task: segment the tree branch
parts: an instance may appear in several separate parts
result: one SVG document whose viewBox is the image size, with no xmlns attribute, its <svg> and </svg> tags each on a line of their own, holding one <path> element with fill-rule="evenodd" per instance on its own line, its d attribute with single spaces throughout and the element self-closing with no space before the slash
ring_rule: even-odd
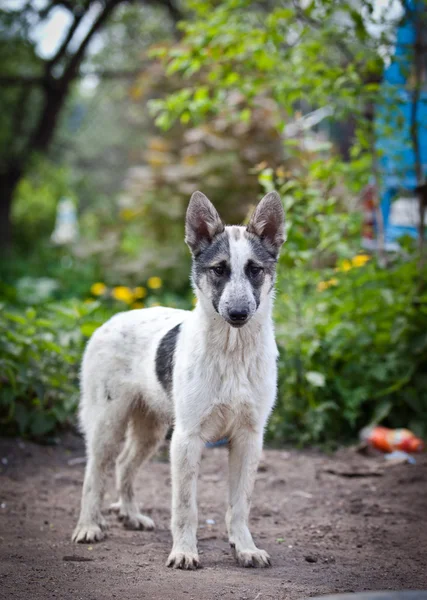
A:
<svg viewBox="0 0 427 600">
<path fill-rule="evenodd" d="M 124 0 L 107 0 L 105 4 L 104 8 L 95 20 L 79 47 L 71 58 L 61 78 L 65 85 L 67 85 L 77 76 L 80 65 L 85 55 L 87 48 L 93 37 L 104 24 L 118 5 L 124 2 Z"/>
<path fill-rule="evenodd" d="M 140 68 L 133 70 L 104 70 L 80 71 L 76 74 L 76 78 L 82 78 L 90 76 L 95 76 L 101 79 L 130 79 L 139 75 L 151 62 L 141 63 Z M 46 76 L 29 76 L 21 74 L 9 75 L 0 75 L 0 87 L 21 87 L 26 88 L 34 86 L 41 86 L 46 85 L 47 81 Z"/>
<path fill-rule="evenodd" d="M 46 82 L 46 78 L 43 76 L 29 76 L 21 74 L 7 75 L 0 75 L 0 86 L 25 86 L 42 85 Z"/>
<path fill-rule="evenodd" d="M 85 4 L 85 6 L 80 8 L 73 13 L 74 18 L 72 23 L 64 39 L 55 56 L 46 63 L 47 70 L 51 72 L 53 66 L 59 62 L 63 57 L 67 51 L 68 46 L 87 11 L 90 4 L 90 2 Z"/>
</svg>

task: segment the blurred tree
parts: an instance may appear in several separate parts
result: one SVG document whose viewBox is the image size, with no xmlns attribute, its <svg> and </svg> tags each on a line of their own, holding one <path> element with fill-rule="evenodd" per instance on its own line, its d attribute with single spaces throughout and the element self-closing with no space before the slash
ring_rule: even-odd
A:
<svg viewBox="0 0 427 600">
<path fill-rule="evenodd" d="M 116 213 L 116 196 L 120 191 L 126 172 L 130 165 L 140 162 L 147 135 L 154 127 L 146 106 L 139 108 L 140 99 L 148 94 L 153 75 L 150 61 L 145 58 L 148 48 L 154 44 L 168 40 L 173 41 L 176 31 L 172 19 L 165 19 L 164 9 L 157 5 L 144 7 L 123 5 L 116 10 L 107 27 L 98 37 L 95 51 L 86 59 L 85 71 L 103 73 L 103 78 L 89 77 L 73 87 L 73 93 L 69 95 L 50 152 L 70 168 L 73 178 L 72 185 L 78 197 L 80 214 L 97 212 L 100 221 L 111 222 L 111 215 Z"/>
<path fill-rule="evenodd" d="M 36 154 L 44 155 L 48 152 L 58 125 L 60 115 L 72 88 L 72 84 L 81 74 L 82 65 L 88 55 L 88 50 L 92 41 L 107 25 L 119 6 L 146 4 L 141 0 L 54 0 L 35 2 L 22 0 L 19 7 L 0 9 L 0 85 L 2 89 L 0 100 L 0 249 L 9 249 L 11 242 L 11 208 L 14 192 L 20 180 L 30 166 L 32 157 Z M 42 56 L 33 35 L 35 29 L 49 22 L 52 14 L 59 9 L 67 12 L 69 24 L 54 54 L 48 58 Z M 175 0 L 153 0 L 147 3 L 164 7 L 175 24 L 180 19 L 180 11 Z M 113 69 L 96 72 L 98 76 L 113 77 L 122 75 L 114 63 Z"/>
</svg>

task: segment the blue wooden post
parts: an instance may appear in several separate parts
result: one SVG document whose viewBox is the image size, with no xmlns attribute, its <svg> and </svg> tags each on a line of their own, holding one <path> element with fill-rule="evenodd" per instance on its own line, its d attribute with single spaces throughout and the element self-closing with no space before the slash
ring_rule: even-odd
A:
<svg viewBox="0 0 427 600">
<path fill-rule="evenodd" d="M 416 194 L 417 180 L 415 170 L 415 159 L 411 135 L 411 116 L 413 92 L 409 87 L 414 63 L 413 57 L 416 34 L 415 25 L 417 19 L 425 18 L 425 4 L 419 0 L 413 0 L 407 2 L 407 10 L 400 26 L 398 27 L 395 52 L 391 63 L 384 73 L 383 81 L 380 88 L 380 101 L 376 108 L 375 128 L 376 132 L 376 147 L 379 154 L 379 167 L 381 178 L 380 196 L 381 200 L 381 209 L 383 214 L 386 244 L 392 244 L 405 233 L 416 238 L 418 234 L 416 225 L 395 218 L 393 223 L 392 202 L 397 198 L 413 198 L 413 200 L 401 200 L 400 205 L 395 205 L 396 209 L 401 208 L 403 213 L 406 205 L 408 210 L 417 203 Z M 427 88 L 423 88 L 417 108 L 417 120 L 421 160 L 424 171 L 427 175 Z"/>
</svg>

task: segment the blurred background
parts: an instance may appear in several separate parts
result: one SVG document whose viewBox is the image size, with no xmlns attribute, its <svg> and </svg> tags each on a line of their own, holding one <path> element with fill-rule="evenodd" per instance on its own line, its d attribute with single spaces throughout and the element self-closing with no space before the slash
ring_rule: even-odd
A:
<svg viewBox="0 0 427 600">
<path fill-rule="evenodd" d="M 212 200 L 227 223 L 245 223 L 257 201 L 272 188 L 281 193 L 287 217 L 287 240 L 279 262 L 275 317 L 280 356 L 278 402 L 267 433 L 270 443 L 320 444 L 329 447 L 353 440 L 362 427 L 372 423 L 408 427 L 421 436 L 427 434 L 427 309 L 425 227 L 427 200 L 427 6 L 426 0 L 290 0 L 257 2 L 238 0 L 2 0 L 0 13 L 0 420 L 2 432 L 42 440 L 51 440 L 59 429 L 72 424 L 78 399 L 78 368 L 84 345 L 95 329 L 115 312 L 159 305 L 192 309 L 194 301 L 189 279 L 190 256 L 183 239 L 185 210 L 191 193 L 199 188 Z"/>
</svg>

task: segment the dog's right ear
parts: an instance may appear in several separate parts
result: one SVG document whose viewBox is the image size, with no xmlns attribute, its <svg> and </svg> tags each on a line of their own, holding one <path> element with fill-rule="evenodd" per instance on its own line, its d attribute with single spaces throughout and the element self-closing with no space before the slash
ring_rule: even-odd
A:
<svg viewBox="0 0 427 600">
<path fill-rule="evenodd" d="M 215 235 L 223 232 L 225 227 L 216 209 L 207 197 L 198 190 L 192 194 L 186 214 L 185 235 L 185 240 L 193 255 L 197 256 L 206 246 L 210 244 Z"/>
</svg>

